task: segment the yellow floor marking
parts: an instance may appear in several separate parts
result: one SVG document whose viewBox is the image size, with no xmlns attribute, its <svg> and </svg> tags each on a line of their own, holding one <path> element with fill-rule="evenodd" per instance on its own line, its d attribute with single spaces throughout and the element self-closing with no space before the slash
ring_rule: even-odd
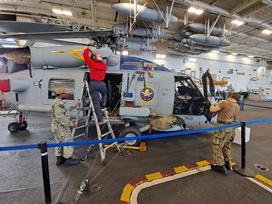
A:
<svg viewBox="0 0 272 204">
<path fill-rule="evenodd" d="M 124 188 L 122 193 L 121 198 L 120 200 L 122 201 L 129 202 L 131 194 L 134 188 L 131 184 L 127 184 Z"/>
<path fill-rule="evenodd" d="M 258 174 L 254 177 L 261 181 L 270 186 L 272 186 L 272 180 L 269 179 L 259 174 Z"/>
<path fill-rule="evenodd" d="M 186 171 L 182 173 L 178 173 L 171 176 L 164 177 L 160 179 L 154 180 L 150 182 L 146 182 L 139 185 L 134 188 L 132 192 L 130 200 L 130 204 L 137 204 L 137 198 L 140 191 L 146 188 L 157 185 L 162 183 L 169 182 L 174 180 L 183 178 L 184 177 L 192 175 L 209 170 L 210 170 L 210 166 L 208 165 L 209 166 L 202 167 L 195 169 L 189 170 L 191 171 Z M 182 168 L 184 167 L 183 165 Z M 179 168 L 181 167 L 176 167 Z"/>
<path fill-rule="evenodd" d="M 230 164 L 232 166 L 236 165 L 236 163 L 231 161 Z"/>
<path fill-rule="evenodd" d="M 206 166 L 210 164 L 211 163 L 206 160 L 204 160 L 202 161 L 196 162 L 196 163 L 199 167 L 203 167 Z"/>
<path fill-rule="evenodd" d="M 189 170 L 188 169 L 186 166 L 181 166 L 179 167 L 175 167 L 174 169 L 175 173 L 178 173 L 176 174 L 181 173 L 182 173 Z"/>
<path fill-rule="evenodd" d="M 162 176 L 160 172 L 155 172 L 157 173 L 154 173 L 146 175 L 147 180 L 150 181 L 162 178 Z"/>
<path fill-rule="evenodd" d="M 271 188 L 257 180 L 258 179 L 249 178 L 251 177 L 246 177 L 246 178 L 259 186 L 271 193 L 272 193 L 272 188 Z"/>
</svg>

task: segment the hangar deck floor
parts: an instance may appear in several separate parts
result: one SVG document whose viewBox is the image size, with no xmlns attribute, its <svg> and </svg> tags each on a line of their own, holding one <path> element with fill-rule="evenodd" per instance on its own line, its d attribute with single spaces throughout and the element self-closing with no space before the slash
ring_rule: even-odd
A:
<svg viewBox="0 0 272 204">
<path fill-rule="evenodd" d="M 49 149 L 49 160 L 52 196 L 53 200 L 58 199 L 65 203 L 73 203 L 79 186 L 88 171 L 91 182 L 91 192 L 82 196 L 79 203 L 100 203 L 105 204 L 120 203 L 120 196 L 125 185 L 134 179 L 153 172 L 162 171 L 178 166 L 189 164 L 202 160 L 211 159 L 210 144 L 210 134 L 199 134 L 176 138 L 171 138 L 148 141 L 148 152 L 132 152 L 125 156 L 118 155 L 115 159 L 106 166 L 102 166 L 99 160 L 93 162 L 97 153 L 96 148 L 92 150 L 87 161 L 77 166 L 68 168 L 55 166 L 54 149 Z M 245 179 L 234 174 L 225 177 L 210 171 L 201 173 L 146 189 L 139 194 L 138 203 L 193 203 L 231 203 L 272 203 L 272 194 Z M 35 203 L 43 203 L 43 193 L 39 150 L 26 150 L 24 151 L 0 152 L 0 203 L 14 204 Z M 271 148 L 272 138 L 271 122 L 251 126 L 251 139 L 247 146 L 247 166 L 254 171 L 272 180 L 272 174 L 271 170 L 265 172 L 255 168 L 255 163 L 262 164 L 272 170 L 272 154 Z M 54 142 L 49 139 L 51 135 L 49 130 L 50 118 L 30 115 L 29 120 L 29 129 L 12 135 L 7 130 L 8 123 L 12 121 L 13 117 L 0 118 L 1 123 L 0 130 L 0 146 L 29 144 L 43 141 Z M 262 119 L 271 117 L 272 110 L 253 107 L 247 107 L 241 114 L 241 119 L 246 120 Z M 240 149 L 239 145 L 233 145 L 233 156 L 236 163 L 240 162 Z M 82 156 L 86 147 L 75 148 L 77 155 Z M 116 152 L 112 151 L 106 156 L 110 160 Z M 249 103 L 258 104 L 272 107 L 271 103 Z M 253 199 L 239 199 L 249 196 Z M 104 170 L 97 176 L 100 169 Z M 222 191 L 226 191 L 225 195 Z"/>
</svg>

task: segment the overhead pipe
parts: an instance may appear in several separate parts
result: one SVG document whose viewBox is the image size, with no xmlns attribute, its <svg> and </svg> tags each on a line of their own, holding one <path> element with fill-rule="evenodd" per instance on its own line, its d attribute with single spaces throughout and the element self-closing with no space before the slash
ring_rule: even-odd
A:
<svg viewBox="0 0 272 204">
<path fill-rule="evenodd" d="M 228 11 L 225 10 L 219 7 L 210 5 L 210 4 L 203 2 L 192 0 L 176 0 L 177 3 L 193 5 L 192 6 L 200 7 L 213 13 L 220 14 L 226 17 L 239 19 L 248 23 L 251 23 L 260 25 L 260 24 L 264 27 L 268 29 L 272 30 L 272 26 L 256 18 L 251 17 L 247 18 L 244 18 L 236 14 L 233 14 Z"/>
</svg>

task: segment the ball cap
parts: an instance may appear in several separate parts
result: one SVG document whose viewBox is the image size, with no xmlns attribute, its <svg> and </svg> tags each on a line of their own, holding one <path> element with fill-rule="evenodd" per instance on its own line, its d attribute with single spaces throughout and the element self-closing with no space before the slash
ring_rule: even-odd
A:
<svg viewBox="0 0 272 204">
<path fill-rule="evenodd" d="M 62 87 L 57 87 L 59 88 L 55 88 L 54 91 L 57 95 L 68 93 L 68 90 L 66 88 Z"/>
</svg>

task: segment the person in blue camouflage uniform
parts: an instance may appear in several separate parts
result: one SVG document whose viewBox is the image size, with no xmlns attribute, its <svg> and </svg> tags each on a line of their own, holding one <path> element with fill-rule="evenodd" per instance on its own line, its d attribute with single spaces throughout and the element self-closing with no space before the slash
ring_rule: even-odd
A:
<svg viewBox="0 0 272 204">
<path fill-rule="evenodd" d="M 73 142 L 72 134 L 71 129 L 75 126 L 73 122 L 71 121 L 70 116 L 70 111 L 76 108 L 79 104 L 74 105 L 76 106 L 67 107 L 64 101 L 68 96 L 68 90 L 62 87 L 59 87 L 54 90 L 55 94 L 56 94 L 56 98 L 52 106 L 52 116 L 51 131 L 53 132 L 56 143 L 60 143 Z M 56 147 L 55 150 L 55 154 L 57 158 L 57 160 L 56 165 L 59 166 L 63 164 L 70 165 L 75 165 L 80 163 L 80 160 L 72 157 L 73 156 L 74 148 L 71 146 L 66 146 L 64 147 Z"/>
</svg>

